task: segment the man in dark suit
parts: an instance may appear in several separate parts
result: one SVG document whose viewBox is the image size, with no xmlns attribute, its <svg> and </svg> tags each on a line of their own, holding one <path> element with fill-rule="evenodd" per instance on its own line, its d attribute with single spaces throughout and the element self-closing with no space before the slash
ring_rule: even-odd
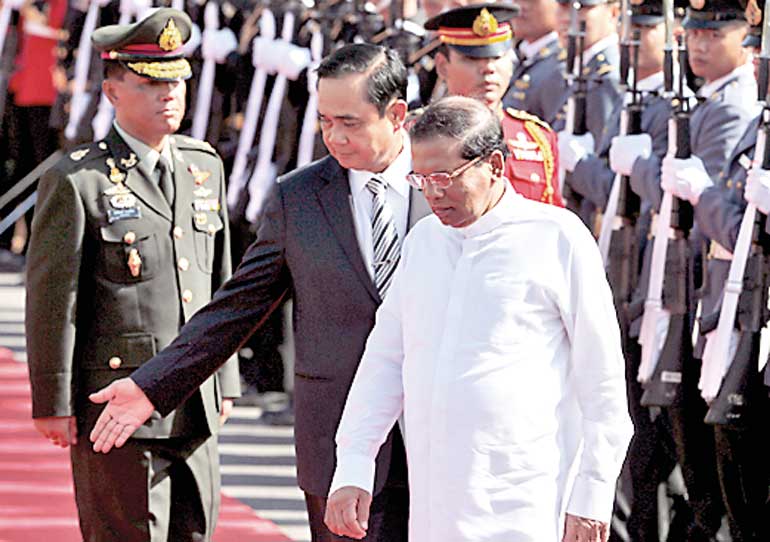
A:
<svg viewBox="0 0 770 542">
<path fill-rule="evenodd" d="M 107 456 L 93 452 L 87 438 L 77 438 L 93 426 L 101 408 L 88 401 L 88 395 L 142 365 L 176 336 L 181 325 L 211 298 L 212 293 L 229 277 L 231 270 L 222 162 L 208 143 L 174 135 L 184 111 L 185 81 L 191 70 L 180 49 L 190 34 L 190 20 L 183 12 L 164 8 L 134 25 L 106 26 L 93 33 L 94 45 L 106 61 L 103 90 L 115 107 L 116 121 L 106 139 L 74 149 L 41 180 L 28 260 L 26 332 L 35 427 L 56 445 L 71 448 L 74 484 L 83 538 L 89 542 L 211 540 L 220 501 L 216 433 L 239 390 L 237 363 L 233 358 L 215 375 L 200 380 L 174 412 L 152 413 L 120 453 Z"/>
<path fill-rule="evenodd" d="M 344 403 L 380 303 L 399 257 L 400 243 L 409 227 L 429 211 L 421 194 L 407 186 L 405 177 L 411 170 L 410 147 L 403 125 L 407 110 L 405 99 L 407 74 L 396 52 L 370 44 L 347 45 L 324 59 L 318 70 L 318 113 L 324 141 L 331 155 L 283 177 L 270 191 L 256 242 L 249 248 L 235 274 L 187 324 L 173 344 L 133 374 L 92 397 L 95 402 L 109 402 L 91 435 L 95 450 L 105 452 L 123 443 L 154 409 L 168 413 L 250 336 L 288 295 L 293 296 L 296 345 L 295 380 L 295 430 L 298 483 L 305 492 L 313 541 L 340 540 L 323 525 L 326 500 L 335 466 L 335 434 Z M 367 541 L 406 541 L 408 505 L 403 442 L 396 426 L 380 451 Z"/>
</svg>

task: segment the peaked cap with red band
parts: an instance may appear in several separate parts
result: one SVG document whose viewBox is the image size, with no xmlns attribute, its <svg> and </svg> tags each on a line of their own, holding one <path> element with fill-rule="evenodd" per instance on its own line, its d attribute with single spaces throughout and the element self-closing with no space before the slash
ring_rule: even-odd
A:
<svg viewBox="0 0 770 542">
<path fill-rule="evenodd" d="M 433 17 L 424 23 L 424 29 L 437 31 L 441 42 L 451 47 L 466 56 L 476 58 L 489 58 L 500 57 L 512 48 L 513 32 L 509 21 L 518 15 L 519 9 L 516 5 L 494 2 L 474 4 L 449 10 Z"/>
<path fill-rule="evenodd" d="M 191 37 L 192 23 L 188 15 L 178 10 L 170 8 L 160 8 L 142 20 L 130 25 L 109 25 L 96 29 L 92 35 L 92 42 L 95 49 L 101 52 L 101 59 L 119 61 L 131 71 L 140 76 L 161 81 L 173 81 L 187 79 L 192 75 L 190 65 L 184 57 L 183 46 Z"/>
</svg>

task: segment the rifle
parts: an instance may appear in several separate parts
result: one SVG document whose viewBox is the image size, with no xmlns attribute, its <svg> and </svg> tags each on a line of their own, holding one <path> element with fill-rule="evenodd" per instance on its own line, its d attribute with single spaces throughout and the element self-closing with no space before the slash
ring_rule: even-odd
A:
<svg viewBox="0 0 770 542">
<path fill-rule="evenodd" d="M 770 263 L 770 234 L 768 230 L 767 215 L 757 211 L 755 204 L 748 204 L 741 224 L 722 303 L 717 331 L 711 339 L 717 341 L 714 362 L 719 364 L 713 369 L 718 370 L 717 376 L 724 377 L 705 417 L 705 423 L 738 426 L 745 423 L 760 390 L 758 375 L 761 331 L 770 317 L 767 306 L 770 281 L 768 270 Z M 767 139 L 770 134 L 770 99 L 768 95 L 768 77 L 770 73 L 770 24 L 765 17 L 763 23 L 758 78 L 759 102 L 763 106 L 755 150 L 755 161 L 764 169 L 770 169 L 770 146 Z M 736 323 L 740 334 L 734 358 L 729 359 L 729 340 Z M 764 14 L 770 7 L 770 0 L 766 0 Z M 704 388 L 704 395 L 712 391 Z M 745 242 L 750 232 L 750 242 Z"/>
<path fill-rule="evenodd" d="M 583 135 L 588 132 L 586 115 L 587 101 L 587 81 L 583 73 L 583 60 L 585 45 L 586 24 L 583 20 L 577 27 L 577 14 L 581 4 L 577 1 L 572 4 L 572 17 L 568 39 L 568 52 L 567 67 L 574 90 L 568 101 L 567 120 L 568 124 L 567 131 L 575 135 Z M 562 178 L 562 194 L 566 202 L 567 208 L 578 214 L 582 204 L 583 196 L 574 191 L 565 180 L 566 174 Z M 574 75 L 574 70 L 577 61 L 577 76 Z M 574 27 L 579 29 L 574 33 Z"/>
<path fill-rule="evenodd" d="M 653 262 L 640 339 L 642 346 L 642 361 L 639 372 L 639 378 L 645 390 L 640 403 L 644 406 L 671 406 L 681 385 L 683 360 L 691 355 L 692 348 L 689 309 L 690 291 L 689 282 L 690 262 L 689 233 L 693 223 L 693 207 L 687 202 L 679 199 L 666 192 L 663 197 L 653 253 Z M 677 93 L 672 103 L 674 109 L 669 126 L 669 144 L 674 146 L 675 157 L 682 159 L 691 156 L 689 128 L 690 115 L 689 102 L 686 96 L 685 72 L 687 64 L 687 50 L 681 35 L 678 41 L 679 84 Z M 656 349 L 655 339 L 663 302 L 670 316 L 666 337 L 657 361 L 653 361 Z M 664 4 L 667 21 L 669 8 L 673 14 L 673 2 L 667 0 Z"/>
<path fill-rule="evenodd" d="M 608 279 L 612 289 L 616 307 L 620 315 L 622 308 L 628 304 L 635 289 L 638 276 L 638 247 L 636 231 L 636 223 L 640 213 L 641 201 L 638 195 L 631 189 L 629 176 L 617 174 L 613 186 L 613 195 L 607 208 L 608 215 L 603 223 L 603 233 L 609 232 L 609 245 L 606 258 Z M 639 32 L 635 31 L 631 40 L 626 43 L 634 46 L 634 51 L 632 75 L 632 83 L 628 91 L 632 99 L 621 114 L 626 118 L 621 119 L 621 133 L 632 135 L 641 134 L 643 105 L 640 93 L 637 88 L 638 79 L 637 74 L 639 47 Z M 626 67 L 626 76 L 628 76 L 628 67 Z M 623 67 L 621 62 L 621 72 Z"/>
</svg>

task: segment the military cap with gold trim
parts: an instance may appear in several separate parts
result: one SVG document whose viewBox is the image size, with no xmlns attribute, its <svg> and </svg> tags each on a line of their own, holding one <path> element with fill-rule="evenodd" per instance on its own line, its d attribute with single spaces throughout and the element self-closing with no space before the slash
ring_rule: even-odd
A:
<svg viewBox="0 0 770 542">
<path fill-rule="evenodd" d="M 764 5 L 764 1 L 752 0 L 742 0 L 741 3 L 744 7 L 745 18 L 750 25 L 750 29 L 742 43 L 743 47 L 753 47 L 757 49 L 761 48 L 762 26 Z"/>
<path fill-rule="evenodd" d="M 92 36 L 93 47 L 101 53 L 101 59 L 118 61 L 131 71 L 140 76 L 159 81 L 173 81 L 187 79 L 192 75 L 190 64 L 184 57 L 183 46 L 191 36 L 192 23 L 188 15 L 178 10 L 170 8 L 162 8 L 155 11 L 141 21 L 128 25 L 109 25 L 96 29 Z"/>
<path fill-rule="evenodd" d="M 509 21 L 519 14 L 519 6 L 496 2 L 489 2 L 470 5 L 449 10 L 433 17 L 425 22 L 424 26 L 426 30 L 437 31 L 441 42 L 451 47 L 466 56 L 476 58 L 488 58 L 499 57 L 512 48 L 513 31 Z"/>
<path fill-rule="evenodd" d="M 738 0 L 690 0 L 690 5 L 686 11 L 686 16 L 681 25 L 686 29 L 701 29 L 718 28 L 737 21 L 746 22 L 743 8 Z"/>
</svg>

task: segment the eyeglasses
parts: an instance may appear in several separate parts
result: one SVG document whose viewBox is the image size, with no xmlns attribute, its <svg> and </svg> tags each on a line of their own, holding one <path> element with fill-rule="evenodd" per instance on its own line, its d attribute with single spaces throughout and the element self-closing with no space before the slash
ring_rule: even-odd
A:
<svg viewBox="0 0 770 542">
<path fill-rule="evenodd" d="M 484 158 L 486 156 L 478 156 L 455 169 L 451 172 L 436 172 L 426 175 L 412 172 L 406 175 L 406 179 L 410 185 L 422 191 L 428 182 L 432 187 L 444 190 L 449 188 L 452 184 L 454 178 L 458 177 L 472 166 Z"/>
</svg>

